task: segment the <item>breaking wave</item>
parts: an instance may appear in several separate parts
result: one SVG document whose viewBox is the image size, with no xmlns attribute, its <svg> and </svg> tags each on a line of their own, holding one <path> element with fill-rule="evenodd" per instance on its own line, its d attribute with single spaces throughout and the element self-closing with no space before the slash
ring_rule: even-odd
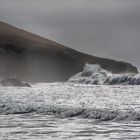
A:
<svg viewBox="0 0 140 140">
<path fill-rule="evenodd" d="M 77 117 L 89 119 L 93 119 L 103 121 L 119 121 L 126 120 L 130 121 L 131 120 L 136 121 L 140 120 L 139 105 L 139 101 L 140 101 L 138 92 L 134 93 L 130 93 L 133 89 L 134 91 L 133 87 L 124 87 L 123 86 L 121 90 L 120 87 L 94 86 L 88 86 L 66 83 L 55 83 L 53 84 L 34 86 L 31 88 L 19 87 L 21 88 L 11 87 L 1 87 L 0 94 L 0 114 L 14 114 L 35 113 L 53 115 L 52 114 L 62 118 Z M 129 88 L 129 93 L 128 91 Z M 133 100 L 132 98 L 133 95 Z"/>
<path fill-rule="evenodd" d="M 104 69 L 103 69 L 98 65 L 96 65 L 86 64 L 83 71 L 73 76 L 69 79 L 69 82 L 85 84 L 102 85 L 104 84 L 109 85 L 140 85 L 140 74 L 135 75 L 135 74 L 128 73 L 124 74 L 112 74 L 112 73 L 107 71 Z"/>
</svg>

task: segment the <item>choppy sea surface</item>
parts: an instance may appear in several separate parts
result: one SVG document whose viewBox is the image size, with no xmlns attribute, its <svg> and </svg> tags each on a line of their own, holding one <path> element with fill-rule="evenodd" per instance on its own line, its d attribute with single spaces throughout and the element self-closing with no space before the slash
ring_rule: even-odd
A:
<svg viewBox="0 0 140 140">
<path fill-rule="evenodd" d="M 32 88 L 18 87 L 0 87 L 0 140 L 67 140 L 109 140 L 107 139 L 116 140 L 140 140 L 140 86 L 124 85 L 91 85 L 68 83 L 51 83 L 47 84 L 43 83 L 44 84 L 36 84 L 32 85 Z"/>
</svg>

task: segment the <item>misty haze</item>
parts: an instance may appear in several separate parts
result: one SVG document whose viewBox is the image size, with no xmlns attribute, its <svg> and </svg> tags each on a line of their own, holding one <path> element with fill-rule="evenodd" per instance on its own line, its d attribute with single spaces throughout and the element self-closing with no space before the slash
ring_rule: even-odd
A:
<svg viewBox="0 0 140 140">
<path fill-rule="evenodd" d="M 33 140 L 37 139 L 42 140 L 97 140 L 113 139 L 117 140 L 140 139 L 140 76 L 139 72 L 140 66 L 140 45 L 140 0 L 73 0 L 69 1 L 59 0 L 32 0 L 28 1 L 14 0 L 10 1 L 6 0 L 0 0 L 0 140 L 15 140 L 28 139 Z"/>
</svg>

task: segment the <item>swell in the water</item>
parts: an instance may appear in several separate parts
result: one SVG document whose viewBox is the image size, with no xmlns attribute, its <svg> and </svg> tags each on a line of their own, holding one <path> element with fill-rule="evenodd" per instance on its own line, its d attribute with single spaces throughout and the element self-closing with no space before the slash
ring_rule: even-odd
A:
<svg viewBox="0 0 140 140">
<path fill-rule="evenodd" d="M 66 118 L 77 117 L 87 119 L 95 119 L 101 121 L 140 121 L 140 113 L 130 109 L 131 110 L 125 111 L 116 110 L 102 109 L 95 109 L 90 108 L 92 109 L 86 108 L 68 108 L 64 107 L 50 106 L 49 105 L 43 106 L 38 106 L 34 105 L 30 106 L 31 105 L 27 104 L 23 106 L 16 106 L 16 103 L 14 106 L 10 106 L 4 105 L 0 106 L 0 114 L 4 115 L 7 114 L 18 114 L 35 113 L 45 115 L 55 115 L 58 117 L 62 118 Z"/>
<path fill-rule="evenodd" d="M 128 73 L 124 74 L 112 74 L 112 73 L 107 71 L 103 69 L 98 65 L 85 64 L 84 70 L 81 72 L 73 76 L 69 79 L 69 82 L 85 84 L 102 85 L 104 84 L 109 85 L 140 85 L 140 74 L 136 74 L 138 75 Z"/>
<path fill-rule="evenodd" d="M 139 89 L 133 89 L 135 86 L 128 87 L 98 86 L 76 84 L 64 83 L 56 83 L 52 84 L 47 84 L 42 86 L 40 85 L 36 85 L 31 88 L 19 87 L 21 88 L 11 87 L 1 87 L 0 92 L 0 114 L 17 114 L 32 113 L 51 114 L 56 115 L 63 118 L 72 117 L 76 117 L 92 119 L 107 121 L 111 120 L 115 121 L 130 120 L 137 121 L 135 120 L 140 120 L 140 116 L 139 101 L 140 101 L 139 94 Z M 134 90 L 137 92 L 132 93 Z"/>
</svg>

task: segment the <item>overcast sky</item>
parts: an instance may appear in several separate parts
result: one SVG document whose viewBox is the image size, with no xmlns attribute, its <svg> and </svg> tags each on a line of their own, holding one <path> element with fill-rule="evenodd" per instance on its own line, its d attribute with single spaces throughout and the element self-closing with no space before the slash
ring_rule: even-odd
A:
<svg viewBox="0 0 140 140">
<path fill-rule="evenodd" d="M 38 34 L 44 37 L 48 38 L 72 48 L 94 55 L 104 57 L 130 62 L 139 67 L 140 69 L 140 0 L 0 0 L 0 20 L 21 28 L 28 31 Z"/>
</svg>

